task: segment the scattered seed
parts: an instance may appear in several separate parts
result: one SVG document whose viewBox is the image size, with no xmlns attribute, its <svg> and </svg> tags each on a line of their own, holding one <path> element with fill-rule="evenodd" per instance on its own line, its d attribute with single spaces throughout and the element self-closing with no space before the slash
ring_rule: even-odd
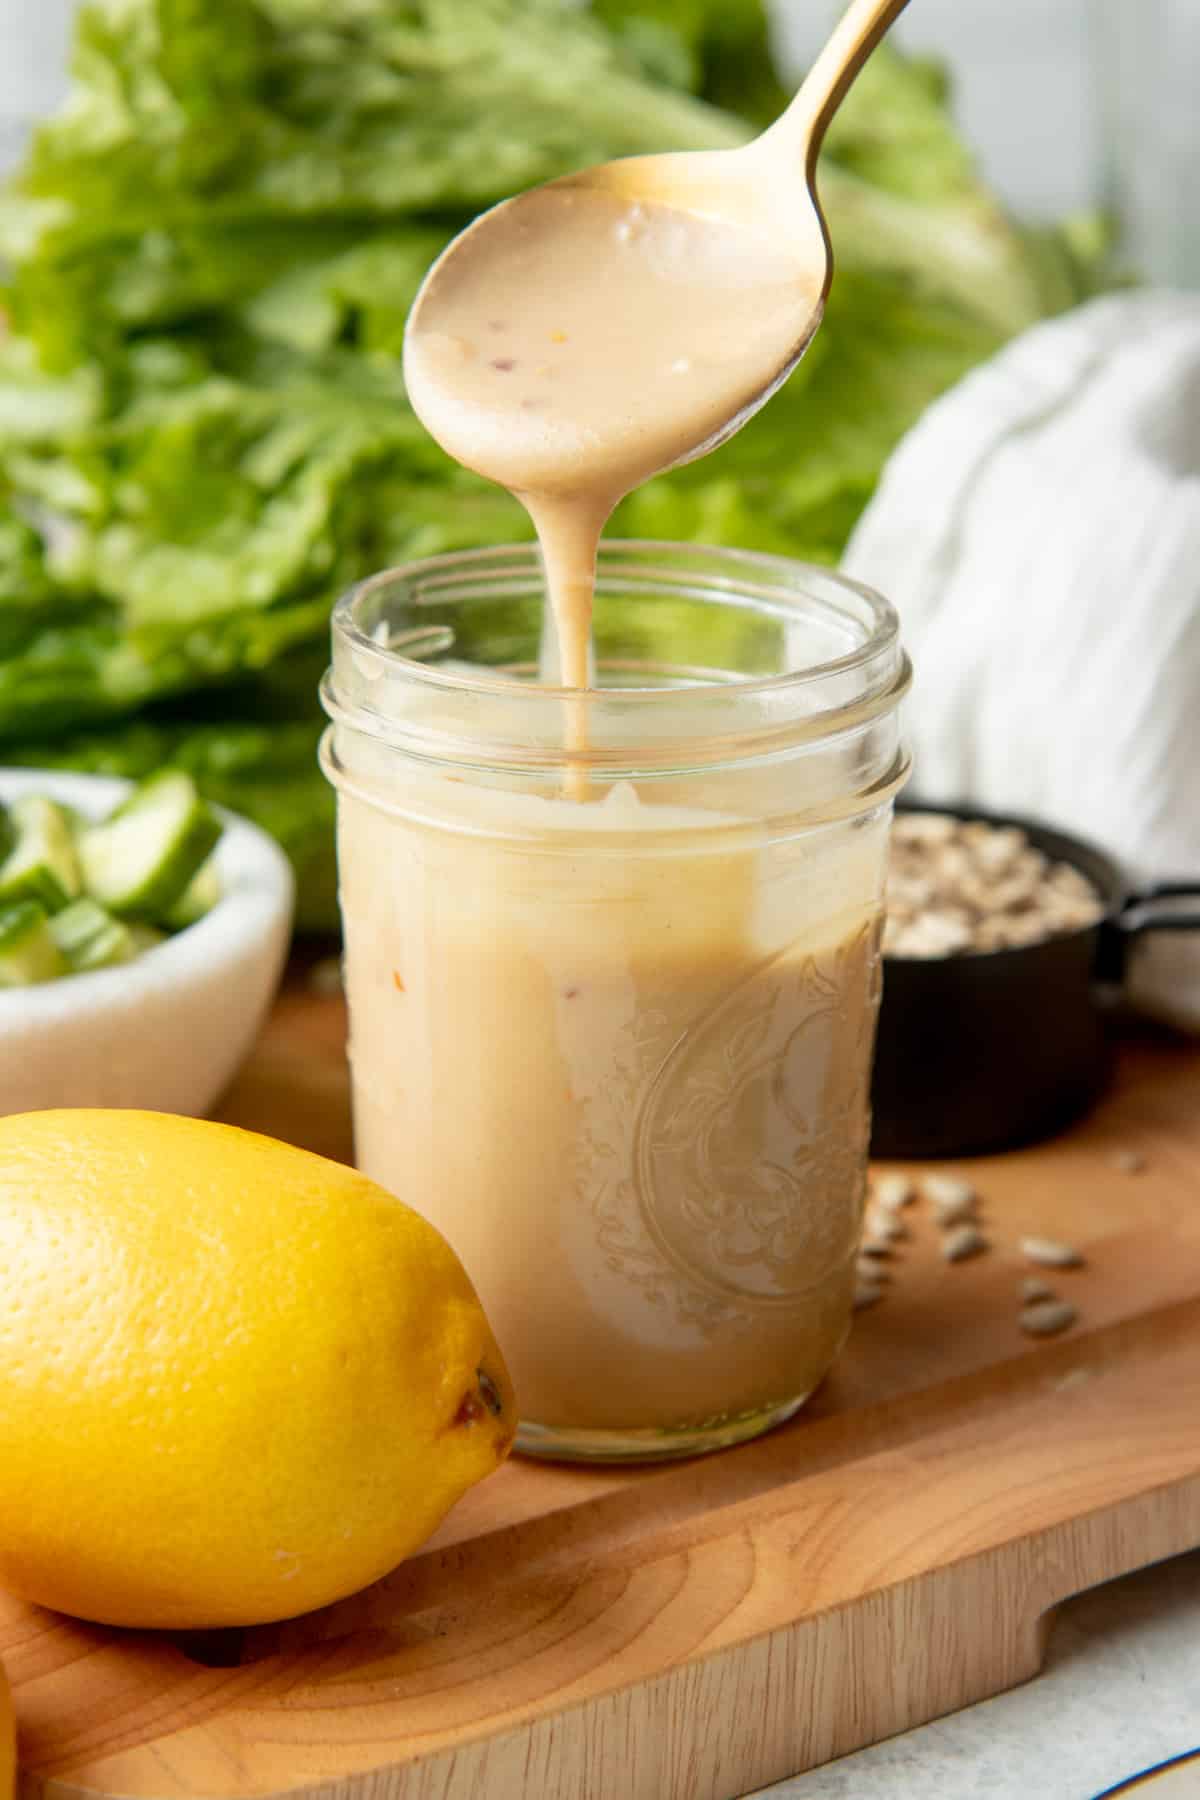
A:
<svg viewBox="0 0 1200 1800">
<path fill-rule="evenodd" d="M 959 1262 L 989 1249 L 988 1241 L 976 1225 L 970 1222 L 964 1222 L 956 1225 L 944 1234 L 941 1247 L 944 1259 L 950 1262 Z"/>
<path fill-rule="evenodd" d="M 1141 1152 L 1130 1149 L 1125 1149 L 1116 1153 L 1112 1159 L 1114 1166 L 1123 1173 L 1130 1175 L 1140 1174 L 1146 1167 L 1146 1158 Z"/>
<path fill-rule="evenodd" d="M 1078 1320 L 1078 1310 L 1068 1302 L 1048 1298 L 1035 1301 L 1025 1306 L 1019 1314 L 1020 1328 L 1028 1334 L 1038 1336 L 1054 1335 L 1067 1329 Z"/>
<path fill-rule="evenodd" d="M 1048 1267 L 1067 1268 L 1080 1266 L 1084 1261 L 1082 1254 L 1073 1246 L 1040 1237 L 1023 1237 L 1019 1244 L 1021 1254 L 1029 1261 Z"/>
<path fill-rule="evenodd" d="M 1028 1276 L 1021 1281 L 1019 1290 L 1022 1300 L 1026 1303 L 1056 1299 L 1055 1289 L 1043 1278 L 1038 1276 Z"/>
<path fill-rule="evenodd" d="M 869 1284 L 873 1283 L 886 1284 L 891 1281 L 891 1272 L 883 1261 L 861 1256 L 855 1268 L 859 1279 Z"/>
<path fill-rule="evenodd" d="M 968 1200 L 945 1203 L 934 1207 L 935 1222 L 943 1230 L 958 1224 L 972 1222 L 978 1216 L 978 1201 L 973 1197 Z"/>
<path fill-rule="evenodd" d="M 962 1203 L 975 1198 L 975 1190 L 969 1182 L 962 1178 L 946 1175 L 930 1173 L 922 1177 L 922 1189 L 926 1198 L 935 1205 L 941 1204 Z"/>
<path fill-rule="evenodd" d="M 892 1244 L 908 1241 L 910 1234 L 907 1227 L 895 1214 L 881 1209 L 876 1209 L 868 1212 L 865 1222 L 864 1235 L 866 1239 L 886 1244 Z"/>
<path fill-rule="evenodd" d="M 976 1219 L 979 1208 L 978 1197 L 971 1185 L 965 1181 L 951 1177 L 927 1176 L 922 1183 L 922 1191 L 932 1207 L 936 1224 L 943 1228 Z"/>
<path fill-rule="evenodd" d="M 911 1178 L 904 1174 L 892 1173 L 876 1177 L 872 1187 L 873 1197 L 878 1207 L 888 1212 L 896 1212 L 908 1206 L 915 1199 L 915 1187 Z"/>
<path fill-rule="evenodd" d="M 862 1310 L 873 1305 L 883 1297 L 883 1286 L 876 1282 L 859 1281 L 855 1290 L 853 1305 L 855 1311 Z"/>
<path fill-rule="evenodd" d="M 494 369 L 501 372 L 512 372 L 517 367 L 515 359 L 504 357 L 500 358 L 491 359 L 490 366 Z"/>
</svg>

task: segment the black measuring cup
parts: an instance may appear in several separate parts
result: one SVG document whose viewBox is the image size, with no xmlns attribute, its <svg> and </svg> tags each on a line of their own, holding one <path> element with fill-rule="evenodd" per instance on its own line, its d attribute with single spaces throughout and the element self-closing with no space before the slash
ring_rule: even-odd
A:
<svg viewBox="0 0 1200 1800">
<path fill-rule="evenodd" d="M 903 809 L 1021 828 L 1034 848 L 1079 870 L 1096 888 L 1105 911 L 1095 923 L 1023 946 L 922 959 L 886 956 L 872 1088 L 873 1120 L 871 1152 L 874 1157 L 911 1158 L 981 1154 L 1037 1141 L 1067 1126 L 1094 1102 L 1105 1084 L 1111 1055 L 1111 1018 L 1120 997 L 1130 944 L 1149 931 L 1200 931 L 1200 880 L 1163 883 L 1140 891 L 1129 889 L 1113 859 L 1078 838 L 1017 815 L 999 815 L 971 806 L 927 806 L 912 800 Z M 1171 910 L 1185 900 L 1196 900 L 1194 910 Z"/>
</svg>

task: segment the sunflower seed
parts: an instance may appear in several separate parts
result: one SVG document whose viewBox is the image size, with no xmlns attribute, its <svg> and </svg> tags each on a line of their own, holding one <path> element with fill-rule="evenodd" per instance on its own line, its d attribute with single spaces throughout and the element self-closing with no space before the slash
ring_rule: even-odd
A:
<svg viewBox="0 0 1200 1800">
<path fill-rule="evenodd" d="M 868 1214 L 865 1222 L 864 1237 L 866 1241 L 887 1245 L 907 1241 L 910 1234 L 903 1222 L 890 1213 L 875 1211 Z"/>
<path fill-rule="evenodd" d="M 913 958 L 995 950 L 1034 942 L 1095 923 L 1104 907 L 1093 884 L 1073 865 L 1050 862 L 1017 827 L 997 827 L 986 821 L 907 813 L 896 817 L 890 844 L 884 947 L 886 955 Z"/>
<path fill-rule="evenodd" d="M 933 1208 L 936 1221 L 941 1227 L 973 1219 L 978 1212 L 978 1197 L 970 1183 L 962 1179 L 949 1176 L 931 1174 L 924 1177 L 921 1184 L 924 1196 Z"/>
<path fill-rule="evenodd" d="M 1083 1264 L 1084 1258 L 1076 1248 L 1067 1244 L 1039 1237 L 1022 1237 L 1019 1244 L 1020 1252 L 1027 1260 L 1043 1266 L 1061 1268 L 1077 1267 Z"/>
<path fill-rule="evenodd" d="M 971 1183 L 962 1178 L 938 1173 L 928 1173 L 922 1177 L 921 1184 L 925 1197 L 933 1204 L 961 1203 L 975 1198 L 975 1191 Z"/>
<path fill-rule="evenodd" d="M 896 1212 L 908 1206 L 915 1199 L 915 1186 L 910 1177 L 896 1172 L 877 1177 L 872 1185 L 873 1197 L 878 1207 L 886 1212 Z"/>
<path fill-rule="evenodd" d="M 1146 1158 L 1140 1151 L 1125 1149 L 1114 1154 L 1112 1159 L 1114 1166 L 1124 1174 L 1135 1175 L 1142 1172 L 1146 1166 Z"/>
<path fill-rule="evenodd" d="M 1038 1336 L 1054 1335 L 1067 1329 L 1078 1320 L 1078 1310 L 1068 1302 L 1049 1298 L 1035 1301 L 1025 1306 L 1019 1314 L 1020 1329 L 1028 1334 Z"/>
<path fill-rule="evenodd" d="M 1030 1303 L 1046 1300 L 1052 1300 L 1057 1297 L 1054 1289 L 1044 1278 L 1037 1276 L 1029 1276 L 1022 1280 L 1019 1291 L 1023 1302 Z"/>
<path fill-rule="evenodd" d="M 891 1273 L 885 1264 L 876 1259 L 861 1257 L 856 1265 L 856 1271 L 860 1280 L 868 1284 L 876 1283 L 881 1284 L 888 1284 L 891 1279 Z"/>
<path fill-rule="evenodd" d="M 934 1216 L 936 1224 L 943 1229 L 962 1223 L 974 1222 L 978 1215 L 978 1200 L 973 1197 L 968 1200 L 934 1204 Z"/>
<path fill-rule="evenodd" d="M 859 1281 L 855 1290 L 853 1305 L 855 1311 L 862 1310 L 873 1305 L 883 1297 L 883 1286 L 876 1282 Z"/>
<path fill-rule="evenodd" d="M 988 1241 L 976 1225 L 970 1222 L 964 1222 L 956 1225 L 944 1234 L 941 1247 L 944 1259 L 951 1262 L 961 1261 L 983 1252 L 989 1248 Z"/>
</svg>

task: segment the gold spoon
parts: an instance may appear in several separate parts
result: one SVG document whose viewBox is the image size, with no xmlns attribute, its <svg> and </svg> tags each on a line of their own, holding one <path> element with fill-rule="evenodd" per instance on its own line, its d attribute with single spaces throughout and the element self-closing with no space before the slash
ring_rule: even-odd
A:
<svg viewBox="0 0 1200 1800">
<path fill-rule="evenodd" d="M 815 185 L 816 160 L 829 123 L 860 69 L 908 0 L 852 0 L 791 103 L 771 126 L 749 143 L 734 150 L 661 154 L 621 159 L 545 184 L 491 208 L 455 238 L 432 266 L 413 304 L 405 344 L 443 329 L 447 315 L 442 297 L 453 293 L 467 267 L 486 268 L 490 250 L 512 240 L 515 219 L 533 220 L 543 234 L 542 259 L 552 258 L 553 242 L 545 243 L 550 207 L 540 205 L 540 196 L 571 190 L 615 195 L 624 202 L 672 209 L 755 233 L 786 249 L 795 269 L 796 316 L 787 354 L 760 375 L 715 431 L 709 427 L 697 441 L 677 445 L 674 463 L 691 460 L 720 444 L 765 403 L 798 362 L 819 325 L 832 278 L 832 253 Z M 486 474 L 494 472 L 483 464 L 464 457 Z M 419 397 L 413 397 L 419 413 L 425 417 Z"/>
</svg>

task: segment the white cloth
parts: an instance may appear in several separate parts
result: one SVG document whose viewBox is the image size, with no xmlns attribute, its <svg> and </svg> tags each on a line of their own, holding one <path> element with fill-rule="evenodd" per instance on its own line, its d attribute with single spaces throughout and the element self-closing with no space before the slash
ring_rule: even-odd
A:
<svg viewBox="0 0 1200 1800">
<path fill-rule="evenodd" d="M 878 587 L 897 606 L 916 675 L 907 721 L 915 756 L 913 791 L 924 798 L 1024 813 L 1090 839 L 1116 858 L 1133 884 L 1200 877 L 1200 295 L 1132 293 L 1106 297 L 1028 331 L 938 401 L 898 447 L 847 549 L 845 571 Z M 1200 1032 L 1200 936 L 1158 933 L 1140 945 L 1131 962 L 1130 989 L 1139 1005 Z"/>
</svg>

